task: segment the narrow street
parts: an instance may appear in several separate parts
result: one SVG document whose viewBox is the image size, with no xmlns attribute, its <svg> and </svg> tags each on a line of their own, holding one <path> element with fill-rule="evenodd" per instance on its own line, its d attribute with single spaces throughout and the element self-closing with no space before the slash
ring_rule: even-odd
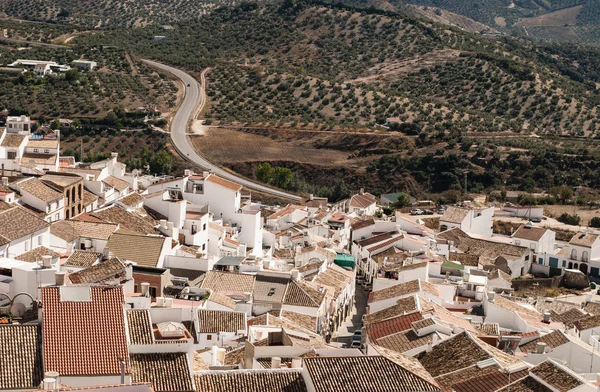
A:
<svg viewBox="0 0 600 392">
<path fill-rule="evenodd" d="M 362 318 L 365 313 L 369 294 L 358 285 L 357 285 L 356 289 L 354 306 L 353 307 L 352 312 L 333 335 L 330 345 L 336 347 L 350 347 L 351 342 L 351 338 L 355 330 L 360 330 L 362 327 Z"/>
</svg>

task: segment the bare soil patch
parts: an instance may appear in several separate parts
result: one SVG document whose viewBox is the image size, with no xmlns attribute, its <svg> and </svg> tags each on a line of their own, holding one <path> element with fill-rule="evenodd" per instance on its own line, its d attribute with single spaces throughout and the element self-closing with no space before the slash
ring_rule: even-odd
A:
<svg viewBox="0 0 600 392">
<path fill-rule="evenodd" d="M 576 24 L 578 15 L 583 5 L 572 7 L 552 12 L 532 18 L 521 19 L 515 24 L 519 26 L 529 27 L 540 26 L 559 26 L 572 25 Z"/>
</svg>

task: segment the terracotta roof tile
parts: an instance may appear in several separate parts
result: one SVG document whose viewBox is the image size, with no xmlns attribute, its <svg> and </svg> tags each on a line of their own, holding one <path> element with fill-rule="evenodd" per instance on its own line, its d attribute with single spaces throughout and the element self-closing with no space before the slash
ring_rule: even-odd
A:
<svg viewBox="0 0 600 392">
<path fill-rule="evenodd" d="M 446 210 L 440 219 L 440 222 L 446 222 L 460 224 L 469 213 L 471 210 L 463 208 L 456 207 L 450 206 Z"/>
<path fill-rule="evenodd" d="M 206 310 L 200 309 L 198 311 L 199 327 L 199 333 L 207 333 L 230 332 L 236 333 L 237 331 L 246 330 L 246 322 L 245 313 L 241 312 L 220 311 L 214 310 Z"/>
<path fill-rule="evenodd" d="M 231 298 L 216 291 L 212 291 L 208 300 L 217 304 L 227 307 L 231 309 L 235 309 L 236 305 L 236 302 L 232 299 Z"/>
<path fill-rule="evenodd" d="M 152 326 L 150 320 L 149 311 L 146 309 L 131 309 L 126 311 L 130 343 L 136 345 L 149 345 L 153 343 Z"/>
<path fill-rule="evenodd" d="M 356 357 L 328 357 L 308 358 L 304 359 L 304 365 L 310 376 L 316 390 L 322 392 L 348 392 L 395 391 L 400 392 L 407 391 L 438 391 L 439 388 L 398 364 L 382 356 L 360 356 Z"/>
<path fill-rule="evenodd" d="M 254 286 L 255 276 L 235 273 L 214 271 L 208 271 L 201 285 L 201 288 L 209 289 L 214 291 L 225 292 L 252 292 L 253 286 Z"/>
<path fill-rule="evenodd" d="M 99 199 L 100 198 L 96 195 L 84 189 L 82 197 L 82 201 L 85 208 L 86 207 L 92 205 L 93 203 Z"/>
<path fill-rule="evenodd" d="M 377 340 L 376 344 L 380 346 L 400 353 L 404 353 L 413 349 L 425 346 L 433 340 L 431 335 L 418 336 L 412 329 L 410 330 L 401 332 L 383 337 Z"/>
<path fill-rule="evenodd" d="M 286 319 L 310 331 L 315 332 L 317 331 L 317 317 L 291 311 L 287 310 L 281 310 L 281 317 Z"/>
<path fill-rule="evenodd" d="M 524 239 L 530 241 L 539 241 L 543 236 L 546 233 L 547 229 L 528 225 L 521 225 L 512 235 L 513 238 Z"/>
<path fill-rule="evenodd" d="M 118 200 L 120 203 L 129 207 L 134 207 L 143 203 L 144 199 L 144 197 L 139 194 L 135 192 L 132 192 L 132 193 Z"/>
<path fill-rule="evenodd" d="M 60 257 L 60 255 L 52 250 L 44 246 L 40 246 L 20 255 L 16 256 L 15 259 L 18 260 L 34 263 L 42 260 L 42 256 L 50 255 L 54 259 Z"/>
<path fill-rule="evenodd" d="M 288 285 L 290 281 L 290 275 L 284 276 L 276 276 L 264 275 L 259 273 L 256 276 L 252 291 L 253 295 L 253 302 L 270 302 L 281 303 L 284 299 Z"/>
<path fill-rule="evenodd" d="M 367 333 L 371 342 L 376 342 L 383 337 L 412 329 L 412 323 L 422 320 L 422 315 L 419 311 L 403 315 L 399 315 L 395 317 L 380 321 L 371 323 L 366 328 L 366 333 Z M 390 348 L 384 345 L 383 345 L 385 348 Z"/>
<path fill-rule="evenodd" d="M 6 133 L 4 139 L 3 137 L 1 145 L 2 147 L 6 147 L 13 148 L 20 147 L 22 143 L 25 139 L 25 135 L 19 134 L 12 134 Z"/>
<path fill-rule="evenodd" d="M 222 186 L 235 191 L 240 191 L 242 188 L 242 186 L 231 181 L 225 179 L 214 174 L 210 174 L 205 180 Z"/>
<path fill-rule="evenodd" d="M 35 389 L 39 388 L 43 377 L 42 360 L 42 338 L 41 325 L 2 325 L 0 328 L 0 358 L 2 358 L 2 366 L 0 366 L 0 389 L 4 390 L 9 389 Z"/>
<path fill-rule="evenodd" d="M 402 298 L 397 301 L 397 304 L 379 311 L 365 315 L 363 320 L 365 324 L 373 323 L 384 320 L 417 310 L 417 304 L 415 296 L 410 296 L 408 297 Z"/>
<path fill-rule="evenodd" d="M 515 382 L 514 382 L 503 388 L 498 390 L 498 392 L 545 392 L 553 392 L 553 390 L 547 387 L 532 377 L 528 376 Z"/>
<path fill-rule="evenodd" d="M 484 375 L 475 377 L 462 381 L 460 381 L 452 385 L 452 390 L 459 392 L 484 392 L 497 391 L 510 383 L 508 382 L 514 382 L 527 376 L 528 376 L 528 371 L 524 370 L 510 374 L 507 374 L 494 369 L 494 370 Z"/>
<path fill-rule="evenodd" d="M 194 385 L 189 367 L 186 353 L 150 353 L 146 354 L 130 354 L 132 382 L 148 382 L 152 384 L 154 391 L 159 392 L 188 392 L 195 391 Z"/>
<path fill-rule="evenodd" d="M 559 329 L 549 333 L 527 343 L 519 347 L 522 352 L 535 352 L 537 343 L 542 342 L 546 344 L 548 348 L 553 349 L 569 342 L 569 340 Z"/>
<path fill-rule="evenodd" d="M 464 332 L 439 343 L 433 347 L 432 351 L 421 353 L 418 358 L 428 372 L 434 377 L 442 375 L 472 366 L 478 362 L 492 357 Z"/>
<path fill-rule="evenodd" d="M 283 303 L 288 305 L 312 307 L 320 307 L 325 297 L 324 293 L 319 291 L 303 281 L 298 281 L 292 280 L 289 284 L 284 298 Z"/>
<path fill-rule="evenodd" d="M 370 216 L 366 218 L 355 222 L 351 224 L 351 229 L 354 230 L 358 230 L 375 224 L 374 218 Z"/>
<path fill-rule="evenodd" d="M 69 279 L 73 284 L 77 284 L 100 283 L 100 282 L 109 283 L 115 278 L 120 282 L 125 276 L 125 264 L 115 257 L 111 259 L 92 266 L 80 271 L 75 272 L 68 275 Z"/>
<path fill-rule="evenodd" d="M 105 246 L 117 257 L 123 260 L 130 260 L 141 266 L 156 267 L 162 254 L 162 250 L 165 245 L 165 237 L 151 236 L 121 233 L 117 232 L 112 235 Z"/>
<path fill-rule="evenodd" d="M 124 303 L 123 291 L 121 287 L 87 287 L 62 286 L 42 288 L 42 302 L 44 306 L 42 311 L 43 333 L 43 362 L 45 371 L 56 371 L 63 376 L 117 375 L 121 373 L 119 357 L 126 359 L 125 372 L 129 370 L 128 352 L 125 328 Z M 81 300 L 82 296 L 89 295 L 81 292 L 89 293 L 91 300 Z"/>
<path fill-rule="evenodd" d="M 80 237 L 83 237 L 102 240 L 108 240 L 118 227 L 116 224 L 101 222 L 92 222 L 80 220 L 65 220 L 55 222 L 51 225 L 50 230 L 51 234 L 64 240 L 70 242 Z"/>
<path fill-rule="evenodd" d="M 29 139 L 26 146 L 28 148 L 42 148 L 42 149 L 46 148 L 51 149 L 51 148 L 55 149 L 59 147 L 59 140 L 57 139 Z"/>
<path fill-rule="evenodd" d="M 283 370 L 275 371 L 253 370 L 237 371 L 203 372 L 198 373 L 194 376 L 197 392 L 224 392 L 237 391 L 260 392 L 306 392 L 307 388 L 300 372 L 296 370 Z"/>
<path fill-rule="evenodd" d="M 140 234 L 158 234 L 157 230 L 154 228 L 155 224 L 154 220 L 150 218 L 144 218 L 132 212 L 129 212 L 117 206 L 112 206 L 105 209 L 94 211 L 91 215 L 104 221 L 111 223 L 120 225 L 120 229 L 125 229 Z"/>
<path fill-rule="evenodd" d="M 36 216 L 23 207 L 15 206 L 14 207 L 0 212 L 0 236 L 10 241 L 15 240 L 42 230 L 48 227 L 50 224 Z M 0 239 L 0 243 L 7 243 L 1 237 Z"/>
<path fill-rule="evenodd" d="M 350 200 L 349 205 L 350 207 L 365 208 L 369 207 L 370 205 L 375 204 L 377 200 L 376 197 L 371 194 L 367 193 L 363 193 L 365 194 L 357 194 L 352 196 Z"/>
<path fill-rule="evenodd" d="M 89 267 L 98 262 L 102 258 L 103 254 L 98 252 L 84 251 L 80 251 L 78 250 L 72 253 L 63 265 L 66 266 L 85 267 Z"/>
<path fill-rule="evenodd" d="M 424 281 L 418 279 L 403 283 L 401 283 L 381 290 L 370 292 L 368 303 L 371 303 L 393 298 L 411 294 L 415 294 L 419 292 L 424 291 L 435 296 L 440 296 L 440 293 L 436 286 Z"/>
<path fill-rule="evenodd" d="M 594 242 L 599 238 L 599 234 L 589 233 L 583 233 L 583 232 L 577 234 L 573 236 L 569 242 L 569 244 L 574 245 L 585 247 L 591 247 Z"/>
<path fill-rule="evenodd" d="M 102 180 L 103 183 L 110 186 L 110 187 L 114 188 L 118 191 L 121 192 L 129 188 L 129 183 L 114 176 L 108 176 Z"/>
<path fill-rule="evenodd" d="M 546 383 L 560 392 L 567 392 L 576 388 L 584 384 L 584 382 L 574 376 L 564 368 L 557 365 L 552 360 L 548 360 L 530 369 L 530 373 L 538 377 Z"/>
</svg>

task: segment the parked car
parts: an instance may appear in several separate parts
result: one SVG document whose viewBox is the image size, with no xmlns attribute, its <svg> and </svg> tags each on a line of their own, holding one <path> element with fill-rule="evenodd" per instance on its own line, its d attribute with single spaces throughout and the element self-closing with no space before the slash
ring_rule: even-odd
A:
<svg viewBox="0 0 600 392">
<path fill-rule="evenodd" d="M 423 211 L 419 209 L 414 209 L 412 210 L 411 211 L 411 215 L 422 215 L 423 213 Z"/>
<path fill-rule="evenodd" d="M 370 284 L 366 282 L 365 282 L 361 285 L 362 287 L 365 291 L 369 291 L 369 292 L 373 290 L 373 288 L 372 284 Z"/>
<path fill-rule="evenodd" d="M 362 285 L 365 281 L 365 280 L 364 276 L 360 275 L 357 275 L 356 279 L 356 283 Z"/>
<path fill-rule="evenodd" d="M 360 342 L 362 339 L 362 330 L 358 329 L 359 330 L 355 330 L 353 335 L 352 337 L 352 341 L 358 340 Z"/>
<path fill-rule="evenodd" d="M 530 222 L 535 223 L 539 223 L 543 220 L 541 218 L 533 217 L 534 218 L 530 218 Z"/>
<path fill-rule="evenodd" d="M 435 213 L 431 210 L 427 209 L 423 211 L 423 215 L 432 215 Z"/>
<path fill-rule="evenodd" d="M 357 340 L 353 340 L 351 343 L 350 347 L 353 348 L 360 348 L 361 346 L 361 342 L 360 340 L 356 341 Z"/>
</svg>

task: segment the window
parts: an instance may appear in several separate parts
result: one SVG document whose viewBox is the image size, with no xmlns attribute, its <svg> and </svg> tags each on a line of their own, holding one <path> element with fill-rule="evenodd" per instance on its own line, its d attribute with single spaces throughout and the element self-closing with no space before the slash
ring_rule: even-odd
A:
<svg viewBox="0 0 600 392">
<path fill-rule="evenodd" d="M 205 222 L 203 225 L 203 229 L 201 230 L 205 231 L 206 230 L 206 226 L 207 226 Z"/>
<path fill-rule="evenodd" d="M 587 262 L 588 262 L 588 253 L 587 251 L 583 251 L 582 254 L 582 261 Z"/>
<path fill-rule="evenodd" d="M 567 264 L 565 263 L 567 263 L 566 260 L 563 260 L 562 263 L 562 267 L 565 268 Z"/>
<path fill-rule="evenodd" d="M 530 243 L 530 249 L 534 251 L 535 251 L 536 247 L 536 243 Z"/>
<path fill-rule="evenodd" d="M 577 251 L 576 249 L 572 249 L 571 252 L 571 259 L 576 260 L 577 258 Z"/>
<path fill-rule="evenodd" d="M 528 255 L 526 256 L 525 257 L 525 261 L 528 261 L 530 258 L 530 256 Z"/>
<path fill-rule="evenodd" d="M 8 159 L 16 159 L 16 151 L 8 151 L 7 155 Z"/>
<path fill-rule="evenodd" d="M 139 293 L 139 286 L 136 284 L 134 284 L 134 293 Z"/>
<path fill-rule="evenodd" d="M 29 251 L 29 242 L 25 242 L 25 250 L 26 252 Z"/>
<path fill-rule="evenodd" d="M 191 234 L 193 235 L 197 233 L 197 225 L 193 224 L 191 227 Z"/>
<path fill-rule="evenodd" d="M 538 264 L 543 264 L 544 261 L 543 258 L 538 258 Z"/>
<path fill-rule="evenodd" d="M 152 286 L 149 289 L 150 296 L 153 298 L 156 298 L 157 294 L 157 288 Z"/>
<path fill-rule="evenodd" d="M 515 240 L 515 245 L 520 246 L 520 242 L 521 244 L 520 240 Z"/>
<path fill-rule="evenodd" d="M 48 154 L 50 152 L 49 149 L 44 149 L 44 153 Z"/>
<path fill-rule="evenodd" d="M 35 148 L 37 149 L 33 149 L 34 154 L 35 153 L 38 153 L 39 151 L 39 149 Z"/>
<path fill-rule="evenodd" d="M 207 335 L 207 340 L 210 341 L 212 340 L 212 335 L 208 334 L 210 335 Z"/>
<path fill-rule="evenodd" d="M 37 237 L 37 242 L 38 246 L 41 246 L 43 242 L 43 236 L 41 235 Z"/>
<path fill-rule="evenodd" d="M 202 247 L 202 251 L 205 251 L 206 247 L 206 244 L 203 244 Z"/>
</svg>

